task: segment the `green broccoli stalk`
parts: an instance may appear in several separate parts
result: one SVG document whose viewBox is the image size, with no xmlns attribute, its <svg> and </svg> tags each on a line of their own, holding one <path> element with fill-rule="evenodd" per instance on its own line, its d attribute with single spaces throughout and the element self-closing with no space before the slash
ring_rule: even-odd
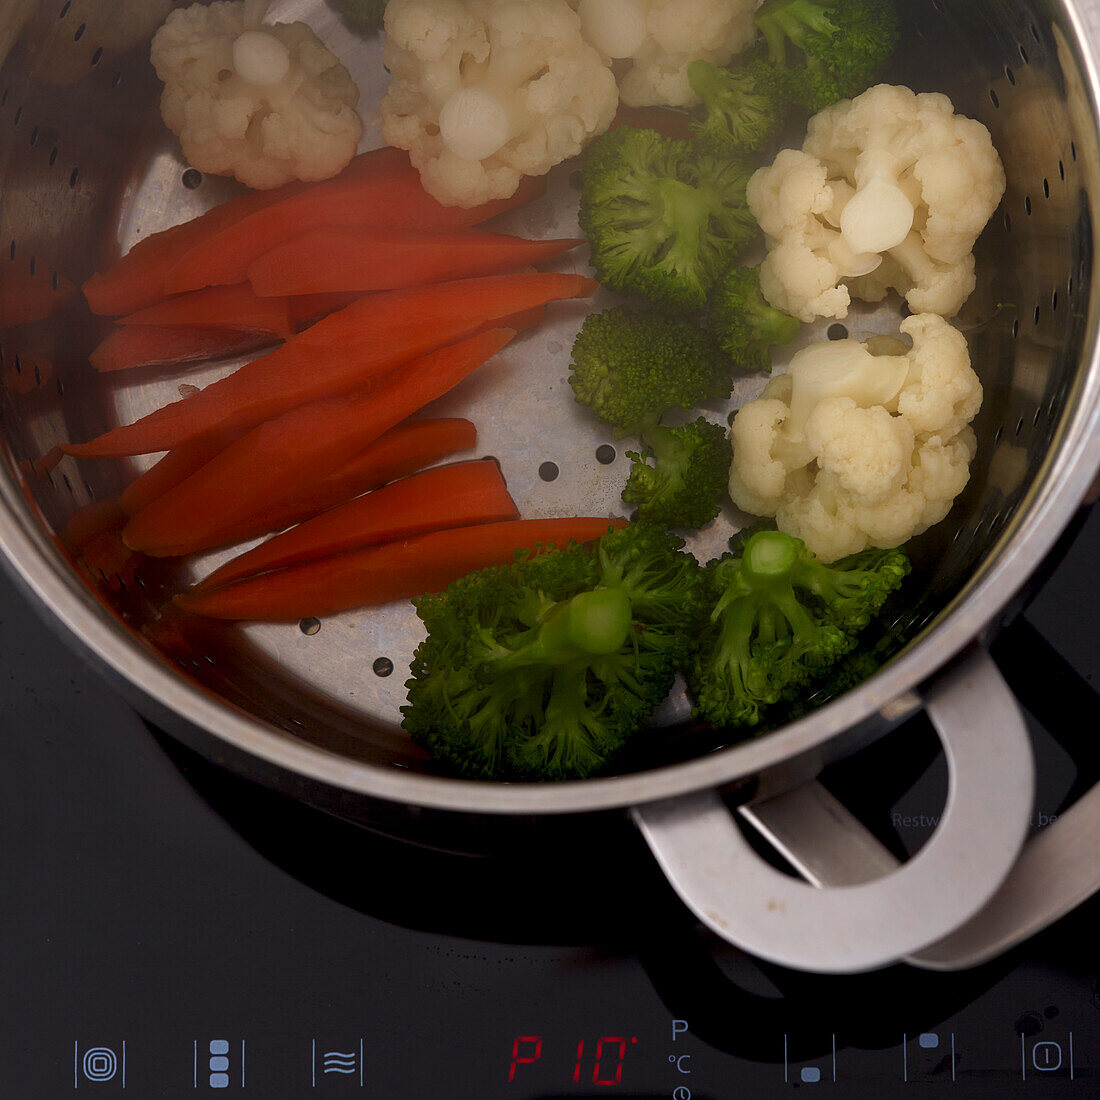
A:
<svg viewBox="0 0 1100 1100">
<path fill-rule="evenodd" d="M 641 523 L 605 536 L 590 548 L 576 546 L 517 557 L 513 565 L 489 569 L 458 579 L 443 592 L 412 601 L 429 633 L 414 654 L 402 724 L 414 739 L 447 769 L 472 778 L 541 781 L 584 777 L 604 769 L 664 698 L 688 652 L 690 627 L 700 608 L 701 570 L 676 535 Z"/>
<path fill-rule="evenodd" d="M 586 318 L 573 345 L 569 381 L 576 400 L 616 429 L 618 435 L 639 434 L 657 423 L 663 412 L 675 406 L 690 409 L 710 399 L 730 397 L 732 386 L 731 374 L 707 333 L 689 321 L 652 312 L 634 312 L 619 306 Z"/>
<path fill-rule="evenodd" d="M 770 60 L 776 65 L 787 65 L 790 96 L 803 107 L 813 113 L 840 100 L 857 95 L 877 80 L 897 44 L 899 32 L 897 16 L 891 0 L 767 0 L 756 12 L 755 21 L 765 40 Z M 792 45 L 800 56 L 788 59 L 788 45 Z"/>
<path fill-rule="evenodd" d="M 644 454 L 628 450 L 627 455 L 632 461 L 631 471 L 622 495 L 624 502 L 638 504 L 637 519 L 677 528 L 699 528 L 713 520 L 720 510 L 720 503 L 727 490 L 732 455 L 726 429 L 701 416 L 692 423 L 679 427 L 653 426 L 642 433 L 643 442 L 651 449 L 655 464 L 649 465 Z"/>
<path fill-rule="evenodd" d="M 702 101 L 706 116 L 691 122 L 694 144 L 701 150 L 715 155 L 736 156 L 761 150 L 780 130 L 791 108 L 790 93 L 786 86 L 786 70 L 761 56 L 759 50 L 753 50 L 747 59 L 742 59 L 735 69 L 720 68 L 705 60 L 697 60 L 688 65 L 687 74 L 692 90 Z"/>
<path fill-rule="evenodd" d="M 705 594 L 713 609 L 698 639 L 687 673 L 687 684 L 698 715 L 715 725 L 758 726 L 764 707 L 795 698 L 800 688 L 818 679 L 856 644 L 856 633 L 866 625 L 908 573 L 909 561 L 901 551 L 872 551 L 827 566 L 817 561 L 802 541 L 777 531 L 761 531 L 745 541 L 741 555 L 727 554 L 706 567 Z"/>
<path fill-rule="evenodd" d="M 736 159 L 699 153 L 687 142 L 668 140 L 654 131 L 621 126 L 603 135 L 587 151 L 580 204 L 580 223 L 591 244 L 591 262 L 600 283 L 623 294 L 643 297 L 670 313 L 702 310 L 710 287 L 719 274 L 755 237 L 758 230 L 744 198 L 751 170 Z"/>
<path fill-rule="evenodd" d="M 373 31 L 382 27 L 388 0 L 328 0 L 351 27 L 358 31 L 367 32 Z"/>
<path fill-rule="evenodd" d="M 744 372 L 753 373 L 771 370 L 770 347 L 788 343 L 797 336 L 800 327 L 797 319 L 769 305 L 761 293 L 758 267 L 731 267 L 720 278 L 711 294 L 709 326 L 719 348 Z"/>
</svg>

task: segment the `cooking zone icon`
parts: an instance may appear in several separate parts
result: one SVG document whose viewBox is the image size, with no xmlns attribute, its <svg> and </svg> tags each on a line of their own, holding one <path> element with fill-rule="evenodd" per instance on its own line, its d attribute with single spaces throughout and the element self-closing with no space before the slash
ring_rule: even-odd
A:
<svg viewBox="0 0 1100 1100">
<path fill-rule="evenodd" d="M 319 1048 L 318 1040 L 314 1039 L 311 1044 L 311 1070 L 313 1087 L 317 1087 L 319 1076 L 323 1081 L 350 1080 L 356 1080 L 359 1087 L 363 1087 L 363 1056 L 364 1044 L 362 1039 L 348 1043 L 337 1044 L 326 1050 L 323 1043 Z"/>
</svg>

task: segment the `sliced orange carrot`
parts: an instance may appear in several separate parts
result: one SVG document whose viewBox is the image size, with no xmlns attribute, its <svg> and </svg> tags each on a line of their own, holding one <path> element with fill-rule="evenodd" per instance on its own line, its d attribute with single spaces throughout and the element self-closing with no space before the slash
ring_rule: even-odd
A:
<svg viewBox="0 0 1100 1100">
<path fill-rule="evenodd" d="M 103 373 L 143 366 L 184 364 L 230 357 L 262 348 L 278 341 L 271 333 L 254 330 L 237 330 L 222 328 L 202 328 L 182 326 L 128 325 L 115 327 L 90 355 L 90 362 L 96 370 Z"/>
<path fill-rule="evenodd" d="M 197 593 L 191 592 L 174 597 L 177 605 L 185 610 L 210 617 L 233 620 L 294 621 L 438 591 L 468 572 L 511 562 L 516 551 L 550 545 L 564 547 L 571 540 L 586 542 L 627 524 L 623 520 L 589 517 L 517 520 L 438 531 L 290 567 Z"/>
<path fill-rule="evenodd" d="M 398 478 L 403 478 L 443 458 L 474 447 L 477 438 L 476 427 L 469 421 L 457 417 L 406 421 L 384 433 L 338 469 L 312 486 L 288 496 L 262 513 L 240 516 L 235 524 L 222 528 L 220 537 L 226 546 L 283 529 Z M 187 553 L 186 546 L 169 547 L 165 557 Z M 125 508 L 127 500 L 124 492 L 122 502 Z"/>
<path fill-rule="evenodd" d="M 510 271 L 554 257 L 585 242 L 581 239 L 530 240 L 473 229 L 429 232 L 383 227 L 351 229 L 327 226 L 293 238 L 273 248 L 251 264 L 247 276 L 256 294 L 271 297 L 345 291 L 371 292 Z"/>
<path fill-rule="evenodd" d="M 24 460 L 20 464 L 20 468 L 26 476 L 34 475 L 40 477 L 46 476 L 56 468 L 65 456 L 60 446 L 55 445 L 46 453 L 32 462 Z"/>
<path fill-rule="evenodd" d="M 511 330 L 494 330 L 441 349 L 405 367 L 388 382 L 352 396 L 304 405 L 252 429 L 173 489 L 154 500 L 131 519 L 123 535 L 132 549 L 189 552 L 226 544 L 245 518 L 264 514 L 287 499 L 302 496 L 385 432 L 431 401 L 444 394 L 504 346 L 514 334 Z"/>
<path fill-rule="evenodd" d="M 142 556 L 133 552 L 125 545 L 118 530 L 103 531 L 91 539 L 81 550 L 80 559 L 94 575 L 99 575 L 109 588 L 115 589 L 133 583 L 136 577 L 136 571 Z"/>
<path fill-rule="evenodd" d="M 288 306 L 291 323 L 296 332 L 351 304 L 363 295 L 356 292 L 344 292 L 333 294 L 299 295 L 288 298 Z"/>
<path fill-rule="evenodd" d="M 215 570 L 195 590 L 203 591 L 231 582 L 292 565 L 442 529 L 518 519 L 520 515 L 508 493 L 497 463 L 489 458 L 434 468 L 418 473 L 330 509 L 278 535 Z"/>
<path fill-rule="evenodd" d="M 287 297 L 258 296 L 247 283 L 208 288 L 168 299 L 119 319 L 118 323 L 125 325 L 187 326 L 267 332 L 285 338 L 293 334 Z"/>
<path fill-rule="evenodd" d="M 167 453 L 155 464 L 136 478 L 121 494 L 118 503 L 127 517 L 132 516 L 189 477 L 238 438 L 244 432 L 215 433 L 198 438 Z"/>
<path fill-rule="evenodd" d="M 77 554 L 95 537 L 105 532 L 122 530 L 127 521 L 127 515 L 117 498 L 109 498 L 99 501 L 95 501 L 80 508 L 69 518 L 59 537 L 64 546 L 73 554 Z"/>
<path fill-rule="evenodd" d="M 132 424 L 115 428 L 87 444 L 65 444 L 64 452 L 80 457 L 113 457 L 168 450 L 189 439 L 212 431 L 255 425 L 309 402 L 354 389 L 414 358 L 483 329 L 489 323 L 558 299 L 584 297 L 594 292 L 598 283 L 582 276 L 561 274 L 523 274 L 490 276 L 368 295 L 302 332 L 277 351 L 252 362 L 187 399 L 171 403 Z"/>
<path fill-rule="evenodd" d="M 249 192 L 214 208 L 197 218 L 144 238 L 106 271 L 92 276 L 83 286 L 84 293 L 92 312 L 105 316 L 125 315 L 153 304 L 168 296 L 165 284 L 168 271 L 191 249 L 205 239 L 265 208 L 278 205 L 312 187 L 321 185 L 294 183 L 274 190 Z M 338 178 L 389 170 L 407 160 L 400 151 L 385 148 L 362 154 L 355 158 Z"/>
<path fill-rule="evenodd" d="M 426 193 L 406 155 L 401 164 L 387 164 L 385 171 L 338 177 L 230 224 L 218 233 L 199 242 L 175 263 L 164 282 L 167 293 L 179 293 L 211 285 L 245 281 L 250 263 L 280 243 L 310 230 L 326 227 L 384 226 L 425 231 L 473 226 L 541 194 L 546 184 L 540 180 L 524 181 L 513 197 L 471 208 L 445 207 Z"/>
</svg>

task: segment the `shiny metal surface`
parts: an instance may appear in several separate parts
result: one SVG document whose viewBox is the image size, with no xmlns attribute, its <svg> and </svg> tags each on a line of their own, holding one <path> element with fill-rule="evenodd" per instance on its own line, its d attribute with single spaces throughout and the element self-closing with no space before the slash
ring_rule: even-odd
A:
<svg viewBox="0 0 1100 1100">
<path fill-rule="evenodd" d="M 908 956 L 953 931 L 982 906 L 1007 876 L 1024 842 L 1032 808 L 1034 778 L 1029 735 L 1021 713 L 989 655 L 980 650 L 941 679 L 925 699 L 926 710 L 943 744 L 949 772 L 948 794 L 939 825 L 925 846 L 902 866 L 886 867 L 869 846 L 837 844 L 840 817 L 824 798 L 772 810 L 771 840 L 810 881 L 805 883 L 773 868 L 754 851 L 717 795 L 710 791 L 635 808 L 633 816 L 670 882 L 699 919 L 717 934 L 753 954 L 790 967 L 830 973 L 850 973 L 875 968 Z"/>
<path fill-rule="evenodd" d="M 420 633 L 407 606 L 336 617 L 310 637 L 293 627 L 212 628 L 190 638 L 185 652 L 162 653 L 144 635 L 165 595 L 189 576 L 171 565 L 149 572 L 138 590 L 113 591 L 107 579 L 80 575 L 54 538 L 78 506 L 118 491 L 133 466 L 65 460 L 48 479 L 34 476 L 27 464 L 61 439 L 81 439 L 176 395 L 179 383 L 203 384 L 222 371 L 134 376 L 104 387 L 85 362 L 98 330 L 74 296 L 43 321 L 2 331 L 4 471 L 0 477 L 0 550 L 28 588 L 80 641 L 142 710 L 208 755 L 289 789 L 315 788 L 332 799 L 365 795 L 412 805 L 484 813 L 544 813 L 628 806 L 756 776 L 782 787 L 812 775 L 821 762 L 866 742 L 898 718 L 898 702 L 995 620 L 1054 541 L 1100 465 L 1100 377 L 1096 365 L 1097 300 L 1089 196 L 1097 194 L 1096 57 L 1100 51 L 1100 20 L 1095 4 L 1033 6 L 963 0 L 915 0 L 901 5 L 916 48 L 904 50 L 896 80 L 949 92 L 959 110 L 985 121 L 1007 161 L 1009 192 L 980 245 L 980 285 L 961 318 L 986 390 L 971 484 L 946 521 L 913 546 L 922 566 L 896 628 L 900 653 L 877 677 L 794 724 L 743 745 L 670 739 L 684 751 L 644 771 L 558 786 L 484 784 L 438 777 L 397 728 L 403 668 Z M 157 89 L 131 9 L 101 0 L 4 6 L 9 51 L 0 72 L 0 293 L 39 270 L 78 282 L 147 233 L 189 216 L 235 191 L 231 183 L 207 179 L 194 191 L 183 185 L 184 164 L 156 114 Z M 520 507 L 531 516 L 565 510 L 615 512 L 626 460 L 597 463 L 594 449 L 608 437 L 574 408 L 565 385 L 569 344 L 582 316 L 578 306 L 563 306 L 550 326 L 523 340 L 434 411 L 467 411 L 482 429 L 479 452 L 497 455 Z M 378 143 L 371 103 L 381 91 L 377 43 L 362 45 L 319 0 L 276 0 L 272 16 L 310 20 L 353 71 L 364 92 L 365 145 Z M 575 195 L 568 166 L 555 174 L 547 199 L 518 215 L 513 227 L 538 236 L 570 232 Z M 731 514 L 702 539 L 703 556 L 718 549 L 740 518 Z M 887 326 L 889 313 L 872 311 L 848 323 L 855 335 Z M 389 656 L 398 670 L 386 680 L 370 671 L 376 656 Z M 753 395 L 760 381 L 742 384 L 734 405 Z M 548 460 L 560 471 L 551 483 L 537 473 Z M 148 23 L 154 5 L 137 5 Z"/>
</svg>

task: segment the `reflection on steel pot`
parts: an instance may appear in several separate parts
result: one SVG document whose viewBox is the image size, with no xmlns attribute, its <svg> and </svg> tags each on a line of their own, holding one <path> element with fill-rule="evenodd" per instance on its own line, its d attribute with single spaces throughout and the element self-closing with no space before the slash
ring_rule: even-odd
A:
<svg viewBox="0 0 1100 1100">
<path fill-rule="evenodd" d="M 0 469 L 0 543 L 9 566 L 50 615 L 145 715 L 212 759 L 350 817 L 398 819 L 429 811 L 442 817 L 529 815 L 628 808 L 677 889 L 710 927 L 752 951 L 807 969 L 853 971 L 905 958 L 926 966 L 970 965 L 1042 925 L 1097 887 L 1097 790 L 1086 796 L 1017 860 L 1031 808 L 1031 754 L 1022 717 L 981 646 L 1089 490 L 1100 460 L 1100 377 L 1092 202 L 1100 193 L 1097 129 L 1100 8 L 1088 3 L 899 0 L 906 43 L 891 79 L 948 93 L 959 111 L 982 120 L 1005 156 L 1009 190 L 978 246 L 979 286 L 959 317 L 986 393 L 971 481 L 947 519 L 911 545 L 916 570 L 905 608 L 883 635 L 896 653 L 872 679 L 781 729 L 744 744 L 675 726 L 685 706 L 673 698 L 661 714 L 673 726 L 659 760 L 623 774 L 557 785 L 495 785 L 440 777 L 398 728 L 404 668 L 420 635 L 418 620 L 405 603 L 295 627 L 156 629 L 164 596 L 196 576 L 196 563 L 160 562 L 130 587 L 79 571 L 57 537 L 78 508 L 116 495 L 140 463 L 64 460 L 46 475 L 30 465 L 57 443 L 91 436 L 178 396 L 179 376 L 147 373 L 105 386 L 86 361 L 97 335 L 74 287 L 142 236 L 190 217 L 236 192 L 236 184 L 188 173 L 156 111 L 159 89 L 143 43 L 130 50 L 113 0 L 74 0 L 70 5 L 38 4 L 0 67 L 0 295 L 5 461 Z M 581 309 L 565 306 L 432 412 L 470 416 L 480 427 L 479 452 L 497 457 L 523 514 L 614 514 L 623 475 L 561 385 Z M 925 704 L 947 750 L 953 786 L 942 824 L 928 845 L 901 870 L 812 780 L 824 763 L 865 744 Z M 366 104 L 379 102 L 386 82 L 377 37 L 357 40 L 319 0 L 292 4 L 351 67 Z M 577 233 L 568 164 L 551 175 L 545 197 L 506 216 L 504 229 L 540 237 Z M 43 18 L 77 21 L 78 14 L 92 41 L 86 69 L 59 79 L 52 35 L 39 33 Z M 746 846 L 728 807 L 733 804 L 791 860 L 813 887 L 776 875 Z M 848 327 L 876 332 L 896 327 L 896 306 L 852 312 Z M 4 311 L 35 280 L 49 288 L 32 317 Z M 189 372 L 186 384 L 203 386 L 234 364 Z M 733 406 L 756 395 L 761 380 L 740 381 Z M 720 550 L 721 539 L 702 534 L 696 548 L 704 557 Z M 368 110 L 366 145 L 380 143 Z"/>
</svg>

